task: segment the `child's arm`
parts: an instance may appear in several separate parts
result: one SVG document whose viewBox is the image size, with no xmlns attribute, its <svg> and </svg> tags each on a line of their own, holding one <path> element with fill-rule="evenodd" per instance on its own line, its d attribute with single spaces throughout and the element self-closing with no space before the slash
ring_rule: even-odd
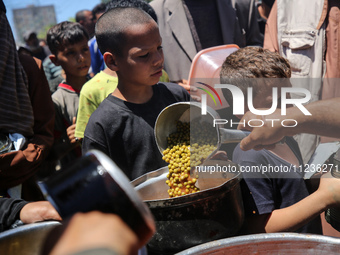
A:
<svg viewBox="0 0 340 255">
<path fill-rule="evenodd" d="M 247 223 L 248 231 L 252 233 L 267 232 L 267 233 L 278 232 L 284 232 L 295 231 L 315 218 L 328 208 L 340 205 L 340 179 L 333 178 L 329 172 L 328 174 L 323 175 L 318 190 L 295 204 L 285 208 L 275 210 L 270 214 L 259 215 L 250 217 Z"/>
<path fill-rule="evenodd" d="M 55 126 L 54 135 L 55 139 L 49 156 L 49 160 L 55 161 L 60 159 L 73 149 L 78 146 L 81 145 L 74 140 L 75 123 L 75 119 L 72 120 L 74 121 L 73 125 L 68 126 L 69 121 L 65 119 L 62 113 L 62 106 L 56 98 L 53 98 L 53 100 L 55 108 L 56 117 L 55 118 Z M 73 144 L 69 137 L 73 138 Z"/>
</svg>

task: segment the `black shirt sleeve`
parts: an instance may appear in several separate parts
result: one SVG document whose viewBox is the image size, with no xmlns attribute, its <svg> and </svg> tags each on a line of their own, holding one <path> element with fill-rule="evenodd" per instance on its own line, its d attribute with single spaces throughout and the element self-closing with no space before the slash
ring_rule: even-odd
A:
<svg viewBox="0 0 340 255">
<path fill-rule="evenodd" d="M 1 232 L 8 229 L 16 220 L 19 220 L 19 214 L 21 210 L 28 202 L 25 201 L 20 199 L 6 198 L 0 197 L 0 232 Z"/>
</svg>

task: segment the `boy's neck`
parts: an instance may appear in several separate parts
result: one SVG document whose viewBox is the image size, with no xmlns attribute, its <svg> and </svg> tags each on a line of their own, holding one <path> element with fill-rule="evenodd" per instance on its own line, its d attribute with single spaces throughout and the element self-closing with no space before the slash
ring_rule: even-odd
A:
<svg viewBox="0 0 340 255">
<path fill-rule="evenodd" d="M 130 87 L 122 86 L 122 85 L 118 83 L 117 88 L 113 91 L 112 95 L 122 100 L 133 103 L 138 104 L 142 104 L 147 102 L 152 98 L 153 94 L 153 90 L 152 86 L 148 86 L 138 87 L 140 86 Z"/>
<path fill-rule="evenodd" d="M 108 68 L 106 68 L 102 71 L 105 73 L 114 77 L 118 77 L 117 76 L 116 72 Z"/>
<path fill-rule="evenodd" d="M 82 87 L 87 81 L 87 76 L 81 77 L 75 77 L 66 75 L 66 81 L 65 83 L 69 85 L 75 89 L 76 90 L 80 91 Z"/>
</svg>

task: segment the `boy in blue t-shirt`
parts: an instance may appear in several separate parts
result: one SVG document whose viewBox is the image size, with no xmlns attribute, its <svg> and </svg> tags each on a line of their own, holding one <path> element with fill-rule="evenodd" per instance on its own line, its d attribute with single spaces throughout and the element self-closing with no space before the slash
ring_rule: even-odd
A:
<svg viewBox="0 0 340 255">
<path fill-rule="evenodd" d="M 100 17 L 96 24 L 96 36 L 99 48 L 103 55 L 107 67 L 116 72 L 118 77 L 118 86 L 100 105 L 90 118 L 84 134 L 83 147 L 83 152 L 93 149 L 97 149 L 107 154 L 122 170 L 128 177 L 132 180 L 148 172 L 162 167 L 166 165 L 157 147 L 154 134 L 154 127 L 157 116 L 164 108 L 173 103 L 181 101 L 190 101 L 190 96 L 180 85 L 168 83 L 158 83 L 162 73 L 164 59 L 162 49 L 162 43 L 157 24 L 148 14 L 138 8 L 129 7 L 125 8 L 115 8 L 108 11 Z"/>
</svg>

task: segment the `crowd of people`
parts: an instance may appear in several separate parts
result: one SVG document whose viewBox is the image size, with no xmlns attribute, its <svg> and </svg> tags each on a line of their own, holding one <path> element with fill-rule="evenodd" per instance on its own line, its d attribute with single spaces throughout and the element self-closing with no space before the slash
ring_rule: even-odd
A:
<svg viewBox="0 0 340 255">
<path fill-rule="evenodd" d="M 269 1 L 239 0 L 228 1 L 180 0 L 153 0 L 149 3 L 143 0 L 113 0 L 106 4 L 99 4 L 92 10 L 81 10 L 75 14 L 75 22 L 63 21 L 50 28 L 46 35 L 46 45 L 40 45 L 36 33 L 31 31 L 25 35 L 26 47 L 17 49 L 6 15 L 5 5 L 0 1 L 0 37 L 3 53 L 0 58 L 0 123 L 1 137 L 0 172 L 0 231 L 4 231 L 17 221 L 28 223 L 51 219 L 62 220 L 57 211 L 46 201 L 37 187 L 36 180 L 47 177 L 70 164 L 89 150 L 100 150 L 110 157 L 131 181 L 146 173 L 166 166 L 155 140 L 154 128 L 157 117 L 162 110 L 173 103 L 193 100 L 189 94 L 193 86 L 187 82 L 192 61 L 199 51 L 219 45 L 236 44 L 240 49 L 225 57 L 220 73 L 220 84 L 233 84 L 246 94 L 249 88 L 253 89 L 253 105 L 256 109 L 272 107 L 272 88 L 280 90 L 285 86 L 308 89 L 312 99 L 304 106 L 312 115 L 304 115 L 298 107 L 289 107 L 284 117 L 278 109 L 268 116 L 258 116 L 248 111 L 242 116 L 236 116 L 241 124 L 251 120 L 275 119 L 279 121 L 266 123 L 260 127 L 239 125 L 239 128 L 251 130 L 250 135 L 242 140 L 228 157 L 241 166 L 271 165 L 302 166 L 306 164 L 320 142 L 335 141 L 340 138 L 340 119 L 336 117 L 340 102 L 340 60 L 336 44 L 340 41 L 338 27 L 339 1 L 327 0 Z M 330 173 L 323 175 L 316 190 L 311 192 L 306 185 L 302 171 L 276 174 L 244 173 L 241 185 L 245 216 L 245 222 L 241 234 L 290 231 L 323 234 L 319 215 L 329 208 L 340 205 L 340 180 L 332 177 Z M 135 254 L 146 243 L 140 244 L 135 234 L 117 215 L 93 212 L 85 214 L 76 214 L 68 223 L 66 229 L 51 254 L 79 254 L 86 250 L 92 254 Z M 291 82 L 244 82 L 263 78 L 291 80 Z M 297 126 L 288 128 L 279 124 L 285 119 L 292 119 L 298 122 Z M 222 91 L 232 111 L 233 100 L 229 93 Z M 301 98 L 300 94 L 292 94 L 291 98 Z M 277 144 L 283 137 L 285 142 Z"/>
</svg>

